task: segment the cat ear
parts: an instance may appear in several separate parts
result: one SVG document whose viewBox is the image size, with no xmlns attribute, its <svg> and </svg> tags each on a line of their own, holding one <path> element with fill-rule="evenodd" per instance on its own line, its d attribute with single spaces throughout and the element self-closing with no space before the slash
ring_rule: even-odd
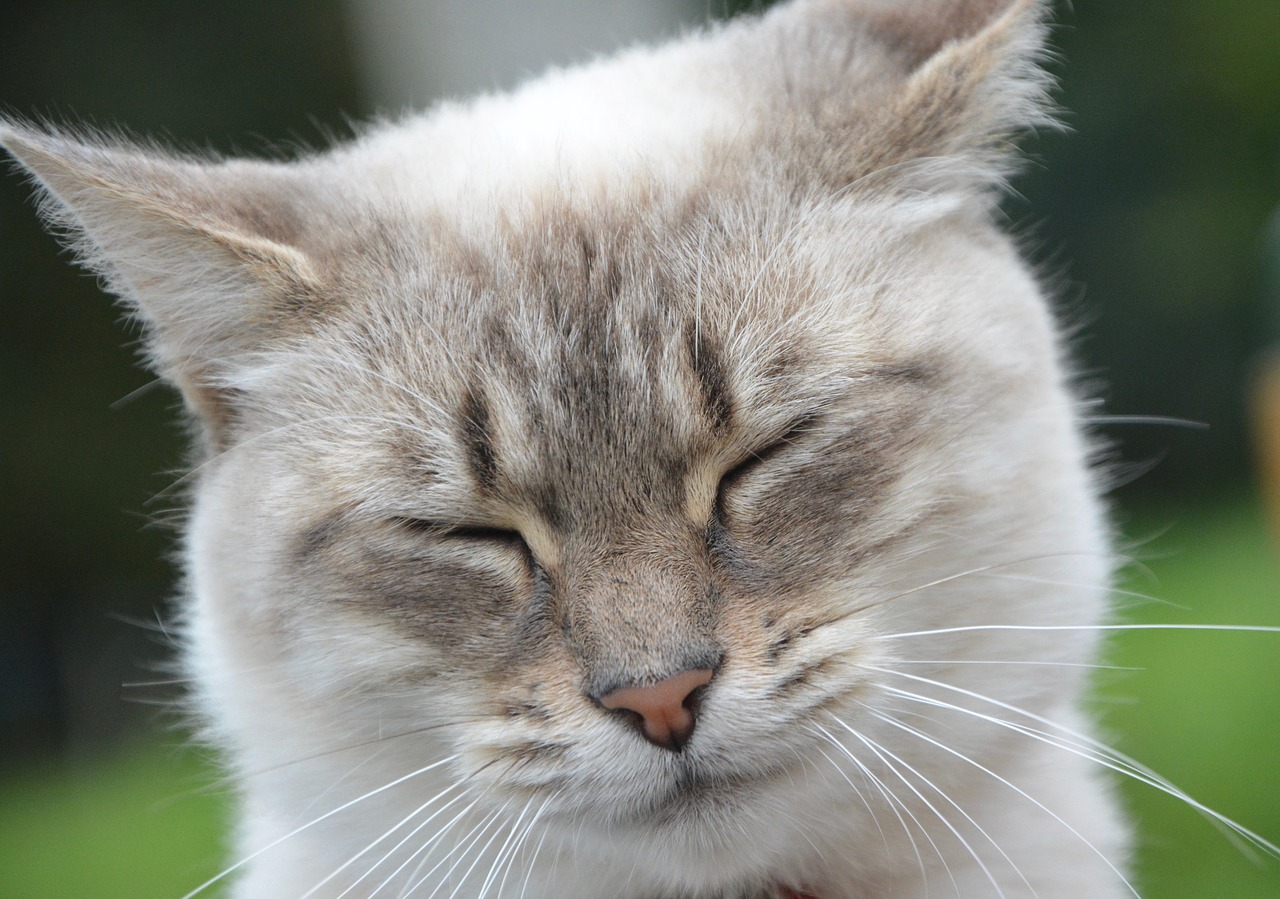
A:
<svg viewBox="0 0 1280 899">
<path fill-rule="evenodd" d="M 98 274 L 144 325 L 151 361 L 158 372 L 180 388 L 187 403 L 215 436 L 226 417 L 238 369 L 313 302 L 319 286 L 313 261 L 301 247 L 302 215 L 298 177 L 285 165 L 242 161 L 197 161 L 94 138 L 85 140 L 0 120 L 0 141 L 40 187 L 41 213 L 62 235 L 83 265 Z"/>
<path fill-rule="evenodd" d="M 1003 181 L 1016 161 L 1014 139 L 1029 129 L 1055 125 L 1048 96 L 1053 81 L 1044 69 L 1047 0 L 804 0 L 790 12 L 816 45 L 826 49 L 818 70 L 812 70 L 807 89 L 819 132 L 808 150 L 816 170 L 836 190 L 864 180 L 933 193 L 986 192 Z M 857 56 L 871 48 L 882 63 L 874 76 L 858 69 Z M 861 46 L 849 47 L 849 35 Z"/>
</svg>

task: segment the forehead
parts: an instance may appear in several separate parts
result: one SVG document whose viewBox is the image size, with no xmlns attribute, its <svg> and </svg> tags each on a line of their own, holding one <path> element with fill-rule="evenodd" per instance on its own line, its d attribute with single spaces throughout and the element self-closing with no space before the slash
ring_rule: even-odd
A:
<svg viewBox="0 0 1280 899">
<path fill-rule="evenodd" d="M 640 425 L 675 400 L 683 413 L 694 398 L 716 419 L 772 400 L 797 379 L 810 385 L 912 356 L 912 329 L 894 324 L 905 316 L 919 320 L 923 304 L 885 297 L 911 281 L 909 240 L 882 225 L 869 225 L 821 198 L 801 203 L 789 189 L 743 173 L 677 188 L 653 179 L 607 191 L 569 189 L 490 200 L 482 210 L 434 210 L 379 223 L 372 238 L 359 241 L 358 264 L 343 264 L 348 324 L 376 336 L 375 351 L 412 380 L 458 395 L 484 387 L 525 395 L 525 405 L 551 412 L 588 411 L 607 401 L 613 426 Z"/>
<path fill-rule="evenodd" d="M 373 437 L 443 485 L 458 480 L 504 495 L 537 493 L 539 484 L 574 485 L 579 496 L 628 498 L 628 490 L 663 492 L 676 501 L 691 466 L 722 467 L 784 433 L 797 419 L 821 409 L 863 375 L 917 360 L 884 338 L 904 330 L 887 325 L 876 285 L 885 279 L 886 237 L 844 227 L 829 203 L 804 204 L 777 186 L 742 174 L 689 186 L 639 180 L 609 191 L 574 189 L 511 196 L 462 211 L 435 209 L 389 216 L 384 209 L 341 262 L 341 314 L 325 334 L 325 352 L 355 358 L 332 373 L 342 386 L 326 404 L 377 409 L 398 425 Z"/>
<path fill-rule="evenodd" d="M 705 205 L 686 196 L 675 202 L 650 198 L 648 202 L 563 204 L 530 211 L 519 225 L 508 220 L 484 243 L 471 242 L 461 253 L 437 255 L 434 281 L 447 283 L 448 300 L 437 311 L 439 325 L 452 335 L 458 353 L 446 378 L 453 390 L 489 421 L 495 436 L 506 430 L 524 435 L 525 455 L 540 449 L 544 467 L 575 453 L 615 462 L 624 455 L 655 460 L 699 452 L 712 439 L 743 427 L 764 383 L 769 383 L 774 405 L 786 399 L 785 385 L 809 337 L 800 322 L 797 272 L 782 278 L 765 270 L 764 261 L 738 248 L 711 234 Z M 757 298 L 748 281 L 759 278 Z"/>
</svg>

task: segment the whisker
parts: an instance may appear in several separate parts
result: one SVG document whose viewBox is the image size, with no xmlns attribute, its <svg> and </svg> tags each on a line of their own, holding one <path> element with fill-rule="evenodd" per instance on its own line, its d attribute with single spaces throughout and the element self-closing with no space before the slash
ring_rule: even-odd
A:
<svg viewBox="0 0 1280 899">
<path fill-rule="evenodd" d="M 855 756 L 846 746 L 829 733 L 827 737 L 879 786 L 884 794 L 892 799 L 892 804 L 897 804 L 916 825 L 937 856 L 947 874 L 958 897 L 962 899 L 959 886 L 951 869 L 946 856 L 934 840 L 929 829 L 917 818 L 906 803 L 884 783 L 883 779 L 872 773 L 869 767 Z M 902 780 L 901 775 L 886 763 L 886 767 Z M 917 851 L 917 858 L 923 866 L 922 858 Z M 923 874 L 923 878 L 927 887 L 927 874 Z"/>
<path fill-rule="evenodd" d="M 192 792 L 199 793 L 237 785 L 243 781 L 261 777 L 284 770 L 288 768 L 358 749 L 379 745 L 393 740 L 425 734 L 439 729 L 452 727 L 470 720 L 480 720 L 483 716 L 477 715 L 470 719 L 460 718 L 437 722 L 403 731 L 398 731 L 353 743 L 345 743 L 305 756 L 298 756 L 280 763 L 220 777 Z"/>
<path fill-rule="evenodd" d="M 1003 580 L 1016 581 L 1054 587 L 1077 588 L 1087 588 L 1093 586 L 1087 583 L 1059 580 L 1029 575 L 985 571 L 973 572 L 974 576 L 994 578 Z M 1186 608 L 1163 598 L 1133 590 L 1108 585 L 1105 589 L 1107 593 L 1113 596 L 1139 600 L 1145 603 L 1164 605 L 1180 609 Z"/>
<path fill-rule="evenodd" d="M 520 838 L 514 847 L 506 863 L 501 880 L 498 885 L 496 895 L 497 899 L 501 899 L 504 894 L 507 880 L 515 864 L 517 856 L 523 853 L 527 841 L 537 827 L 538 823 L 553 797 L 547 797 L 526 826 Z"/>
<path fill-rule="evenodd" d="M 527 868 L 524 880 L 521 886 L 520 895 L 521 899 L 526 895 L 530 879 L 536 867 L 538 857 L 540 854 L 546 838 L 548 834 L 548 828 L 543 828 L 542 833 L 535 848 Z M 560 792 L 558 791 L 549 796 L 545 804 L 548 804 L 559 797 Z"/>
<path fill-rule="evenodd" d="M 943 799 L 977 830 L 996 850 L 1033 894 L 1038 895 L 1019 867 L 985 829 L 943 790 L 916 768 L 885 747 L 878 744 L 856 731 L 836 715 L 831 714 L 833 720 L 864 742 L 877 754 L 883 753 L 911 773 Z M 927 804 L 961 842 L 991 881 L 998 894 L 1003 896 L 1003 892 L 984 862 L 979 858 L 976 852 L 951 824 L 920 794 L 912 788 L 918 797 Z"/>
<path fill-rule="evenodd" d="M 315 818 L 303 825 L 276 839 L 220 872 L 183 896 L 182 899 L 190 899 L 246 865 L 266 852 L 318 824 L 376 795 L 380 794 L 416 777 L 456 760 L 458 756 L 449 756 L 400 777 L 384 785 L 367 792 Z"/>
<path fill-rule="evenodd" d="M 1115 415 L 1101 414 L 1097 415 L 1082 416 L 1079 420 L 1085 424 L 1098 425 L 1144 425 L 1173 427 L 1204 431 L 1210 430 L 1210 423 L 1177 417 L 1150 415 Z"/>
<path fill-rule="evenodd" d="M 1078 838 L 1112 870 L 1136 899 L 1141 899 L 1140 895 L 1123 873 L 1089 840 L 1075 828 L 1042 803 L 1017 786 L 975 760 L 931 737 L 919 730 L 874 710 L 864 704 L 873 716 L 886 723 L 913 735 L 973 766 L 1016 792 L 1034 804 L 1064 826 Z"/>
<path fill-rule="evenodd" d="M 861 760 L 856 757 L 833 735 L 820 725 L 814 724 L 812 729 L 842 751 L 881 794 L 902 827 L 905 835 L 917 859 L 922 879 L 927 892 L 928 876 L 919 847 L 909 827 L 898 810 L 899 805 L 917 826 L 943 862 L 945 868 L 946 863 L 945 859 L 925 828 L 914 815 Z M 840 767 L 823 752 L 824 757 L 828 758 L 836 769 L 861 797 L 860 792 Z M 879 829 L 887 851 L 888 847 L 887 838 L 879 824 L 874 811 L 867 805 Z"/>
<path fill-rule="evenodd" d="M 447 834 L 457 822 L 461 820 L 481 801 L 477 798 L 464 808 L 435 832 L 435 834 L 414 850 L 414 852 L 381 881 L 369 895 L 369 899 L 375 896 L 391 883 L 402 871 L 417 859 L 419 855 L 423 856 L 407 880 L 411 882 L 416 878 L 423 865 L 428 861 L 430 849 Z M 405 843 L 430 823 L 437 815 L 433 815 L 418 825 L 401 841 Z M 401 895 L 407 895 L 406 891 L 402 890 Z"/>
<path fill-rule="evenodd" d="M 1194 624 L 1159 623 L 1147 624 L 1129 624 L 1065 625 L 970 625 L 910 632 L 898 632 L 879 635 L 877 639 L 895 639 L 911 637 L 941 635 L 957 633 L 984 631 L 1060 632 L 1081 631 L 1210 631 L 1249 633 L 1280 633 L 1279 626 Z"/>
<path fill-rule="evenodd" d="M 1092 670 L 1117 671 L 1139 671 L 1144 669 L 1134 667 L 1109 665 L 1094 663 L 1078 663 L 1023 659 L 1009 660 L 953 659 L 942 660 L 914 659 L 907 660 L 895 659 L 894 665 L 997 665 L 1055 667 Z"/>
<path fill-rule="evenodd" d="M 507 837 L 499 848 L 496 856 L 475 898 L 482 899 L 487 895 L 489 887 L 497 877 L 497 872 L 503 865 L 506 859 L 508 851 L 520 830 L 521 825 L 533 802 L 533 798 L 529 798 L 514 822 L 509 823 L 509 832 Z"/>
<path fill-rule="evenodd" d="M 885 597 L 881 597 L 844 612 L 824 624 L 833 624 L 848 618 L 911 595 L 967 577 L 975 576 L 1022 564 L 1053 559 L 1079 557 L 1094 557 L 1096 552 L 1056 552 L 1024 557 L 1009 561 L 994 563 L 954 573 Z"/>
<path fill-rule="evenodd" d="M 967 714 L 1032 737 L 1042 742 L 1068 751 L 1144 783 L 1175 798 L 1232 831 L 1269 855 L 1280 858 L 1280 847 L 1260 835 L 1198 801 L 1146 766 L 1116 749 L 1052 720 L 992 697 L 949 684 L 899 671 L 871 666 L 862 666 L 868 669 L 905 678 L 967 696 L 1026 717 L 1050 728 L 1050 733 L 1040 732 L 1032 728 L 965 708 L 889 686 L 883 687 L 897 695 Z M 1054 736 L 1054 732 L 1071 737 L 1069 741 Z"/>
<path fill-rule="evenodd" d="M 837 718 L 837 723 L 841 725 L 866 746 L 933 814 L 960 843 L 974 860 L 992 885 L 998 896 L 1004 899 L 1004 892 L 992 873 L 970 844 L 948 818 L 944 815 L 916 788 L 886 756 L 885 752 L 875 743 Z"/>
<path fill-rule="evenodd" d="M 354 855 L 306 892 L 300 899 L 307 899 L 357 861 L 397 831 L 448 793 L 460 787 L 461 782 L 455 782 L 419 806 Z M 357 885 L 367 877 L 408 841 L 417 830 L 424 826 L 456 802 L 461 800 L 463 796 L 456 796 L 431 815 L 420 825 L 403 838 L 340 894 L 339 897 L 347 895 Z"/>
<path fill-rule="evenodd" d="M 475 858 L 449 894 L 448 899 L 455 899 L 457 893 L 465 884 L 472 871 L 483 856 L 483 854 L 502 831 L 502 817 L 508 807 L 509 801 L 493 812 L 483 821 L 474 838 L 470 834 L 463 840 L 469 840 L 458 854 L 457 860 L 450 866 L 437 886 L 428 895 L 427 899 L 432 899 L 451 879 L 456 868 L 463 863 L 491 826 L 497 825 L 494 832 L 477 852 Z M 460 847 L 455 846 L 450 855 Z"/>
<path fill-rule="evenodd" d="M 465 857 L 466 853 L 483 832 L 498 816 L 502 808 L 488 814 L 449 849 L 426 873 L 419 876 L 419 871 L 431 858 L 429 854 L 425 854 L 399 894 L 398 899 L 412 895 L 443 865 L 448 862 L 456 854 L 460 853 L 458 859 L 451 864 L 427 898 L 435 895 L 447 882 L 452 873 Z M 454 825 L 464 815 L 480 801 L 476 800 L 461 815 L 454 818 L 426 844 L 418 850 L 420 852 L 437 843 Z"/>
</svg>

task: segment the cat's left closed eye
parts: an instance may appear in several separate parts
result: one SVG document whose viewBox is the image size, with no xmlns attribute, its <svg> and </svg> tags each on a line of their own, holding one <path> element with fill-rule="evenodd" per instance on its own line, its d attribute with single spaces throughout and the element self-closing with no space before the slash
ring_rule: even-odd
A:
<svg viewBox="0 0 1280 899">
<path fill-rule="evenodd" d="M 752 473 L 763 467 L 777 456 L 795 445 L 798 440 L 812 425 L 817 415 L 806 415 L 791 425 L 781 437 L 757 451 L 752 452 L 722 475 L 717 490 L 714 509 L 716 517 L 723 525 L 726 515 L 726 497 L 743 481 Z"/>
</svg>

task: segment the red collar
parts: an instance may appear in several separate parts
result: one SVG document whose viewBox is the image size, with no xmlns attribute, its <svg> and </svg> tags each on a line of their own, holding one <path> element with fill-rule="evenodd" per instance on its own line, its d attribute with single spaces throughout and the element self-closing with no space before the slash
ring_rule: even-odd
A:
<svg viewBox="0 0 1280 899">
<path fill-rule="evenodd" d="M 811 894 L 799 891 L 789 887 L 780 887 L 780 899 L 818 899 Z"/>
</svg>

